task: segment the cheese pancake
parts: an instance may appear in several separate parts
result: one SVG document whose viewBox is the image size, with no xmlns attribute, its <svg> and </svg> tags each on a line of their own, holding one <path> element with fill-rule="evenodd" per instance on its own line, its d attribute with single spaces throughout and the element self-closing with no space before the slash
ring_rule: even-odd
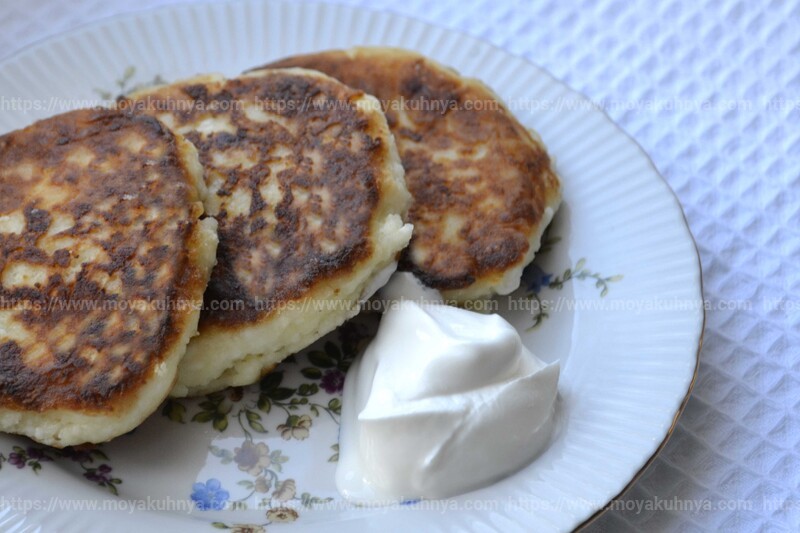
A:
<svg viewBox="0 0 800 533">
<path fill-rule="evenodd" d="M 397 256 L 410 240 L 411 227 L 403 222 L 410 199 L 393 139 L 377 100 L 320 73 L 299 69 L 265 71 L 228 80 L 211 75 L 134 93 L 128 105 L 155 116 L 193 142 L 198 149 L 209 189 L 209 209 L 220 221 L 218 263 L 213 272 L 200 322 L 200 335 L 190 342 L 173 396 L 194 395 L 255 382 L 285 357 L 298 351 L 358 313 L 360 302 L 374 291 L 396 267 Z"/>
<path fill-rule="evenodd" d="M 461 77 L 458 73 L 414 52 L 397 49 L 376 47 L 323 52 L 286 58 L 264 66 L 270 68 L 302 67 L 321 71 L 352 87 L 374 95 L 380 100 L 395 138 L 405 168 L 407 184 L 413 198 L 408 220 L 414 224 L 414 233 L 400 268 L 414 273 L 428 286 L 440 290 L 445 298 L 462 302 L 494 294 L 508 294 L 519 286 L 522 270 L 532 259 L 539 247 L 542 234 L 560 203 L 560 185 L 545 148 L 537 138 L 517 121 L 491 90 L 478 80 Z"/>
<path fill-rule="evenodd" d="M 215 260 L 216 221 L 201 218 L 206 190 L 195 148 L 151 117 L 133 115 L 114 110 L 79 110 L 38 122 L 29 127 L 0 137 L 0 378 L 0 430 L 27 435 L 36 441 L 58 447 L 89 442 L 101 442 L 132 430 L 159 406 L 174 384 L 178 363 L 197 327 L 202 298 Z"/>
</svg>

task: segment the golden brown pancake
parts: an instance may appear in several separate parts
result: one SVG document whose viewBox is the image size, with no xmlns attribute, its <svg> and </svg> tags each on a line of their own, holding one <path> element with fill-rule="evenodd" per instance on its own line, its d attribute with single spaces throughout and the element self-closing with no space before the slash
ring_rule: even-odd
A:
<svg viewBox="0 0 800 533">
<path fill-rule="evenodd" d="M 213 266 L 216 244 L 216 224 L 213 219 L 201 220 L 205 188 L 195 148 L 153 118 L 109 110 L 81 110 L 60 115 L 0 137 L 0 379 L 0 430 L 27 435 L 40 442 L 59 447 L 87 442 L 101 442 L 131 430 L 158 407 L 174 383 L 178 362 L 197 326 L 202 296 Z"/>
<path fill-rule="evenodd" d="M 285 357 L 316 340 L 359 311 L 359 302 L 370 292 L 376 279 L 395 269 L 397 253 L 406 246 L 412 230 L 403 221 L 410 199 L 403 180 L 403 170 L 391 135 L 376 100 L 317 72 L 294 69 L 269 71 L 228 80 L 210 75 L 132 94 L 130 106 L 154 115 L 197 145 L 210 193 L 209 210 L 218 218 L 220 242 L 217 262 L 206 295 L 199 336 L 191 341 L 173 395 L 191 395 L 252 383 Z"/>
<path fill-rule="evenodd" d="M 356 48 L 346 51 L 331 51 L 291 57 L 268 64 L 266 68 L 302 67 L 321 71 L 352 87 L 374 95 L 381 101 L 405 168 L 407 184 L 413 198 L 408 220 L 414 224 L 413 237 L 399 268 L 415 273 L 427 286 L 441 290 L 446 298 L 462 301 L 497 293 L 506 294 L 517 288 L 523 267 L 531 261 L 540 244 L 541 235 L 560 203 L 560 185 L 544 146 L 512 116 L 494 93 L 480 81 L 465 78 L 417 53 L 393 48 Z"/>
</svg>

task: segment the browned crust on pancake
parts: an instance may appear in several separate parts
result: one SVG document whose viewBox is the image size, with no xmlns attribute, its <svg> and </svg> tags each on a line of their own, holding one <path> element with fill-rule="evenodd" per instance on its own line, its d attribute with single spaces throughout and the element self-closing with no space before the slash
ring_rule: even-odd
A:
<svg viewBox="0 0 800 533">
<path fill-rule="evenodd" d="M 169 108 L 173 127 L 196 145 L 205 170 L 210 195 L 216 195 L 222 203 L 217 216 L 220 243 L 200 322 L 200 335 L 209 329 L 235 329 L 265 320 L 290 302 L 302 300 L 316 284 L 348 274 L 372 253 L 369 231 L 381 193 L 378 171 L 389 156 L 378 129 L 351 103 L 363 94 L 326 77 L 276 71 L 263 76 L 201 83 L 173 84 L 134 96 L 136 109 L 164 118 L 164 110 Z M 229 120 L 236 132 L 199 133 L 193 126 L 206 118 Z M 250 198 L 249 212 L 231 215 L 228 202 L 239 193 Z M 271 114 L 267 122 L 250 120 L 244 108 L 257 105 Z M 254 166 L 221 164 L 217 157 L 235 155 L 255 162 Z M 262 192 L 272 185 L 280 189 L 280 198 L 268 199 Z M 312 152 L 319 155 L 318 163 L 308 156 Z M 319 221 L 319 228 L 313 228 L 310 219 Z"/>
<path fill-rule="evenodd" d="M 179 154 L 176 137 L 153 118 L 108 110 L 81 110 L 60 115 L 0 137 L 0 216 L 24 212 L 24 228 L 20 234 L 0 232 L 0 277 L 14 264 L 46 269 L 46 282 L 0 286 L 4 312 L 13 312 L 13 324 L 24 330 L 25 339 L 0 336 L 0 403 L 4 408 L 34 411 L 68 409 L 97 413 L 124 410 L 180 336 L 181 317 L 190 309 L 167 309 L 165 302 L 188 302 L 198 297 L 207 281 L 192 261 L 187 246 L 202 211 L 198 193 Z M 90 243 L 99 255 L 95 260 L 78 257 L 73 246 L 54 249 L 59 236 L 67 243 Z M 163 302 L 160 308 L 133 309 L 119 302 Z M 54 225 L 68 219 L 65 228 L 54 233 Z M 123 144 L 133 139 L 139 149 L 130 150 Z M 92 160 L 81 162 L 70 158 L 82 155 Z M 27 173 L 24 165 L 33 165 L 33 172 Z"/>
<path fill-rule="evenodd" d="M 413 197 L 408 220 L 415 225 L 412 239 L 399 268 L 414 272 L 426 285 L 442 290 L 464 289 L 479 280 L 500 279 L 507 269 L 520 264 L 528 254 L 532 234 L 543 221 L 545 210 L 559 194 L 559 184 L 546 151 L 495 97 L 489 89 L 474 80 L 467 80 L 418 54 L 402 50 L 378 48 L 364 48 L 351 51 L 332 51 L 286 58 L 260 68 L 300 67 L 318 70 L 377 97 L 381 101 L 405 168 L 407 185 Z M 457 150 L 457 158 L 436 161 L 430 151 Z M 460 219 L 457 229 L 448 234 L 448 223 L 454 216 Z M 474 158 L 481 144 L 491 149 L 481 158 Z M 398 111 L 399 105 L 406 107 L 405 118 Z"/>
</svg>

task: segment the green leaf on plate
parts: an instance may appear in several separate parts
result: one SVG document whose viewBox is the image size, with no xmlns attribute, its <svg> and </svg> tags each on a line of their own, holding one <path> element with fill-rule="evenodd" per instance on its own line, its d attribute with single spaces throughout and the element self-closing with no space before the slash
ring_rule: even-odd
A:
<svg viewBox="0 0 800 533">
<path fill-rule="evenodd" d="M 277 388 L 280 384 L 283 376 L 282 372 L 271 372 L 262 379 L 260 383 L 260 389 L 265 392 L 271 391 Z"/>
<path fill-rule="evenodd" d="M 257 402 L 257 406 L 262 412 L 269 413 L 271 409 L 271 401 L 266 395 L 262 393 L 259 397 Z"/>
<path fill-rule="evenodd" d="M 91 457 L 106 460 L 108 460 L 108 456 L 101 450 L 98 448 L 93 448 L 89 453 Z"/>
<path fill-rule="evenodd" d="M 217 431 L 222 432 L 226 430 L 228 426 L 228 420 L 226 416 L 222 415 L 217 415 L 219 416 L 214 417 L 213 426 Z"/>
<path fill-rule="evenodd" d="M 328 355 L 320 351 L 316 350 L 308 353 L 308 358 L 311 363 L 315 366 L 322 368 L 330 368 L 336 365 L 337 361 Z"/>
<path fill-rule="evenodd" d="M 185 423 L 184 417 L 186 413 L 186 407 L 181 403 L 174 400 L 166 400 L 162 409 L 161 414 L 174 422 Z"/>
<path fill-rule="evenodd" d="M 214 416 L 214 413 L 209 411 L 202 411 L 192 416 L 192 421 L 197 422 L 203 423 L 211 421 Z"/>
<path fill-rule="evenodd" d="M 322 376 L 322 372 L 318 368 L 312 367 L 308 367 L 301 370 L 303 376 L 309 379 L 320 379 Z"/>
<path fill-rule="evenodd" d="M 334 398 L 329 401 L 328 406 L 331 410 L 338 414 L 340 412 L 341 408 L 341 399 L 337 398 Z"/>
<path fill-rule="evenodd" d="M 343 357 L 338 346 L 332 342 L 329 341 L 324 344 L 325 351 L 328 355 L 334 359 L 339 360 Z"/>
<path fill-rule="evenodd" d="M 270 398 L 275 401 L 280 401 L 288 399 L 292 397 L 295 393 L 295 389 L 280 387 L 267 393 Z"/>
<path fill-rule="evenodd" d="M 297 391 L 299 395 L 304 396 L 310 396 L 317 393 L 319 390 L 317 384 L 314 383 L 310 384 L 301 384 Z"/>
</svg>

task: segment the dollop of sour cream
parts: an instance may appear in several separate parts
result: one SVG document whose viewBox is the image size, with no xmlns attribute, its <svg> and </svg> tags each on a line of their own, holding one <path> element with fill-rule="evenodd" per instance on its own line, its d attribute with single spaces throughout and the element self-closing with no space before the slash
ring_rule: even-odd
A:
<svg viewBox="0 0 800 533">
<path fill-rule="evenodd" d="M 559 370 L 558 364 L 545 364 L 524 347 L 515 328 L 498 315 L 485 315 L 443 304 L 437 292 L 426 288 L 409 273 L 397 273 L 379 295 L 388 304 L 376 337 L 347 373 L 344 390 L 340 437 L 340 454 L 336 475 L 337 490 L 348 500 L 364 505 L 387 504 L 417 498 L 446 498 L 485 486 L 526 466 L 547 444 L 551 436 Z"/>
</svg>

